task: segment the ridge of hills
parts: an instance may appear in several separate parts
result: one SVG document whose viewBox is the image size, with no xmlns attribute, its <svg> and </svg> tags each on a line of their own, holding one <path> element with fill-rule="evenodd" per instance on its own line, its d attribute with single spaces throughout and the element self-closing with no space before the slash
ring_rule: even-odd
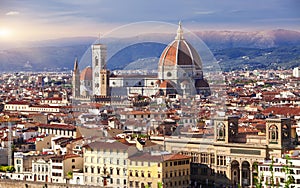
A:
<svg viewBox="0 0 300 188">
<path fill-rule="evenodd" d="M 242 69 L 246 67 L 249 69 L 279 69 L 277 68 L 289 69 L 300 65 L 300 32 L 280 29 L 276 30 L 248 32 L 232 31 L 197 31 L 193 33 L 202 39 L 214 55 L 219 64 L 224 71 Z M 15 48 L 0 42 L 0 69 L 2 72 L 9 71 L 62 71 L 72 70 L 75 57 L 77 57 L 83 61 L 82 66 L 90 64 L 90 45 L 98 39 L 95 37 L 72 37 L 52 40 L 40 41 L 25 43 Z M 166 45 L 174 39 L 174 34 L 160 34 L 158 33 L 120 39 L 116 38 L 105 38 L 100 42 L 106 44 L 108 51 L 108 68 L 113 69 L 122 69 L 129 66 L 133 69 L 140 64 L 155 64 Z M 110 54 L 109 48 L 116 52 L 115 54 Z M 160 43 L 150 41 L 162 41 Z M 156 67 L 153 65 L 149 65 L 149 67 Z"/>
</svg>

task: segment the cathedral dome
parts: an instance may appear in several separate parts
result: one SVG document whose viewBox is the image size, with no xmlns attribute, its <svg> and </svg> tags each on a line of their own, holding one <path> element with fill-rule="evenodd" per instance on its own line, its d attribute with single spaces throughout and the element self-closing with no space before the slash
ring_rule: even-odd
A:
<svg viewBox="0 0 300 188">
<path fill-rule="evenodd" d="M 92 81 L 92 69 L 89 65 L 89 67 L 87 67 L 81 71 L 80 78 L 81 81 L 85 80 L 86 81 Z"/>
<path fill-rule="evenodd" d="M 194 66 L 198 68 L 202 69 L 202 63 L 199 55 L 192 45 L 186 41 L 183 37 L 183 29 L 182 31 L 181 23 L 179 23 L 179 26 L 177 32 L 177 36 L 176 36 L 174 41 L 169 44 L 164 50 L 161 55 L 159 62 L 159 66 Z"/>
</svg>

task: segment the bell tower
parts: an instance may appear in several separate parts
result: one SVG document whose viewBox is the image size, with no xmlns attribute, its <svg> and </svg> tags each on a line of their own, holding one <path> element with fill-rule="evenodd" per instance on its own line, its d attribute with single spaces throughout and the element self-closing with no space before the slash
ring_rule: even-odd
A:
<svg viewBox="0 0 300 188">
<path fill-rule="evenodd" d="M 93 95 L 100 96 L 101 94 L 101 87 L 102 79 L 100 75 L 102 70 L 106 69 L 106 63 L 107 49 L 105 45 L 98 43 L 99 44 L 94 44 L 91 46 L 92 50 L 92 81 L 93 79 L 92 85 Z"/>
<path fill-rule="evenodd" d="M 266 122 L 266 136 L 267 146 L 268 144 L 270 148 L 284 148 L 290 146 L 291 142 L 291 122 L 289 118 L 282 118 L 278 119 L 267 119 Z"/>
<path fill-rule="evenodd" d="M 238 121 L 239 117 L 235 116 L 226 116 L 222 117 L 217 117 L 213 119 L 214 127 L 214 141 L 218 143 L 228 143 L 233 142 L 233 141 L 235 137 L 238 133 Z"/>
</svg>

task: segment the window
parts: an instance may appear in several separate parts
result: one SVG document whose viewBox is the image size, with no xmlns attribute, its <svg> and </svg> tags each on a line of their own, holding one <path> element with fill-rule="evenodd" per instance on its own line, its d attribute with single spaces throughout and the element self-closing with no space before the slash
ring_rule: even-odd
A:
<svg viewBox="0 0 300 188">
<path fill-rule="evenodd" d="M 135 171 L 135 176 L 138 177 L 138 171 Z"/>
<path fill-rule="evenodd" d="M 167 77 L 171 77 L 172 75 L 172 73 L 171 72 L 167 72 Z"/>
<path fill-rule="evenodd" d="M 225 132 L 225 125 L 223 123 L 219 123 L 217 126 L 217 140 L 222 141 L 226 140 L 225 139 L 225 135 L 226 137 Z"/>
<path fill-rule="evenodd" d="M 98 66 L 99 64 L 99 60 L 97 56 L 95 56 L 95 66 Z"/>
<path fill-rule="evenodd" d="M 120 179 L 117 179 L 117 184 L 120 184 Z"/>
<path fill-rule="evenodd" d="M 278 129 L 276 125 L 271 125 L 269 129 L 269 139 L 271 143 L 277 143 L 278 139 Z"/>
<path fill-rule="evenodd" d="M 72 162 L 75 162 L 75 159 L 72 159 Z"/>
<path fill-rule="evenodd" d="M 72 165 L 72 169 L 76 168 L 75 167 L 75 165 Z"/>
</svg>

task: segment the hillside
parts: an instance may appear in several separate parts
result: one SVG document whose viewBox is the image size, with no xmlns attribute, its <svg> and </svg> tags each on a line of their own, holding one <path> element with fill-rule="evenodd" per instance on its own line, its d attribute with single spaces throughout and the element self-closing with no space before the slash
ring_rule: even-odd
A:
<svg viewBox="0 0 300 188">
<path fill-rule="evenodd" d="M 250 69 L 262 68 L 266 69 L 273 68 L 291 68 L 300 65 L 299 61 L 300 47 L 300 33 L 296 31 L 292 31 L 279 29 L 280 30 L 250 32 L 228 31 L 209 31 L 195 32 L 205 43 L 211 50 L 220 64 L 223 70 L 228 70 L 245 68 L 246 66 Z M 97 39 L 94 37 L 77 37 L 75 38 L 68 38 L 44 41 L 39 41 L 21 44 L 19 48 L 7 48 L 11 45 L 0 43 L 0 70 L 2 71 L 53 71 L 70 70 L 73 68 L 74 58 L 77 57 L 80 59 L 85 55 L 84 62 L 80 65 L 83 67 L 91 63 L 89 46 Z M 100 41 L 108 46 L 108 57 L 113 57 L 108 59 L 108 67 L 111 69 L 122 69 L 132 62 L 141 63 L 148 58 L 158 58 L 166 45 L 173 40 L 175 34 L 147 34 L 149 35 L 138 36 L 130 38 L 120 39 L 107 38 Z M 151 42 L 152 41 L 161 41 L 161 43 Z M 147 63 L 154 63 L 156 61 L 151 61 Z M 118 52 L 113 55 L 112 52 Z M 149 40 L 150 42 L 142 43 Z"/>
</svg>

